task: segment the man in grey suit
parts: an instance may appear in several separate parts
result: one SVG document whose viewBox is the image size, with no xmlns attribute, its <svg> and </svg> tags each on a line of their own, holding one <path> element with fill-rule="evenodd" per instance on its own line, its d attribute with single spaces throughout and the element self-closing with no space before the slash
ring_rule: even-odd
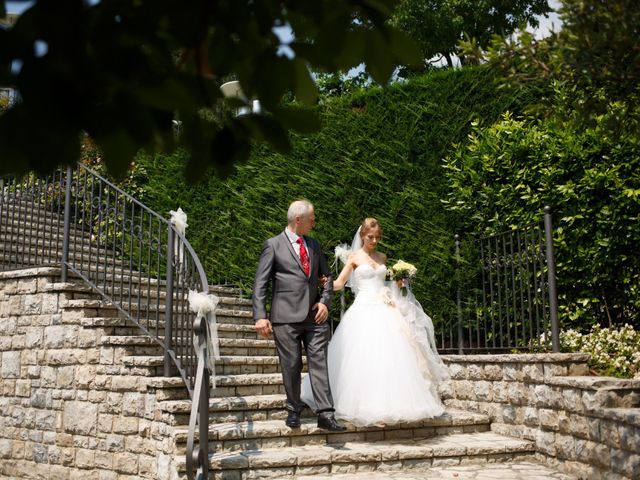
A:
<svg viewBox="0 0 640 480">
<path fill-rule="evenodd" d="M 282 233 L 265 241 L 263 247 L 255 277 L 253 295 L 253 312 L 256 330 L 261 336 L 267 338 L 273 333 L 279 358 L 287 400 L 288 417 L 285 424 L 294 428 L 300 426 L 300 415 L 303 405 L 300 399 L 302 362 L 302 344 L 305 348 L 312 390 L 317 407 L 318 427 L 333 431 L 342 431 L 346 428 L 336 423 L 327 369 L 327 348 L 331 329 L 327 322 L 328 311 L 333 293 L 333 279 L 325 257 L 317 240 L 305 236 L 315 225 L 314 207 L 308 201 L 300 200 L 292 203 L 287 213 L 288 225 Z M 266 308 L 269 284 L 272 289 L 271 309 L 268 319 Z M 326 277 L 324 286 L 320 295 L 320 277 Z"/>
</svg>

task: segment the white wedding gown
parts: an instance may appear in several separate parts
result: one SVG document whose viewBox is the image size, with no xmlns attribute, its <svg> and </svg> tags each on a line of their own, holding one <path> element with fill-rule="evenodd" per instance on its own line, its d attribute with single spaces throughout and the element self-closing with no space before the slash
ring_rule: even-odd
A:
<svg viewBox="0 0 640 480">
<path fill-rule="evenodd" d="M 356 268 L 352 277 L 357 287 L 356 299 L 345 314 L 328 346 L 328 369 L 336 416 L 358 426 L 372 425 L 381 422 L 387 424 L 431 418 L 441 415 L 444 409 L 437 393 L 437 384 L 448 376 L 446 368 L 442 363 L 435 349 L 431 319 L 424 313 L 417 301 L 410 301 L 385 286 L 386 267 L 382 265 L 375 267 L 365 264 Z M 301 399 L 315 410 L 309 376 L 303 379 Z"/>
</svg>

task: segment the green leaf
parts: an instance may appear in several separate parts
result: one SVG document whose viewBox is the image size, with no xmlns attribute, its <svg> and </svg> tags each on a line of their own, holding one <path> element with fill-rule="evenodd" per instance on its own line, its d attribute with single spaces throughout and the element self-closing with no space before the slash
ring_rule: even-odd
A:
<svg viewBox="0 0 640 480">
<path fill-rule="evenodd" d="M 296 78 L 295 79 L 295 94 L 297 99 L 306 104 L 311 105 L 316 102 L 318 94 L 317 88 L 310 74 L 308 67 L 302 60 L 296 59 L 294 65 Z"/>
<path fill-rule="evenodd" d="M 387 83 L 393 72 L 395 65 L 389 53 L 384 39 L 380 33 L 376 30 L 369 30 L 366 35 L 366 67 L 375 81 L 383 85 Z"/>
<path fill-rule="evenodd" d="M 305 134 L 317 132 L 322 127 L 318 115 L 314 112 L 315 111 L 292 107 L 279 107 L 272 112 L 286 127 L 298 132 Z"/>
</svg>

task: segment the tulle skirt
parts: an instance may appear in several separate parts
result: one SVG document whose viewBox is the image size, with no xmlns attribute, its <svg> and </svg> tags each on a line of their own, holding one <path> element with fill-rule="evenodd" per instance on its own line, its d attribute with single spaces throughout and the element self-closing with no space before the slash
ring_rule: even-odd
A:
<svg viewBox="0 0 640 480">
<path fill-rule="evenodd" d="M 437 394 L 437 382 L 426 361 L 422 359 L 409 327 L 399 309 L 375 298 L 358 298 L 343 317 L 328 347 L 328 364 L 330 384 L 334 401 L 336 417 L 360 426 L 374 425 L 380 423 L 391 424 L 406 421 L 412 421 L 439 416 L 445 411 Z M 314 409 L 314 404 L 309 379 L 305 377 L 302 387 L 302 400 Z"/>
</svg>

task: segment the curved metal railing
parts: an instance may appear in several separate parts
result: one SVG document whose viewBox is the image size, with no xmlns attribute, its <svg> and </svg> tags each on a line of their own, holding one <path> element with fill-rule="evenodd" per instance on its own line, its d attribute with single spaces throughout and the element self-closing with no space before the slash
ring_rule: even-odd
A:
<svg viewBox="0 0 640 480">
<path fill-rule="evenodd" d="M 3 234 L 0 243 L 0 271 L 26 268 L 32 266 L 61 266 L 63 283 L 71 272 L 81 278 L 164 350 L 164 376 L 181 375 L 193 401 L 187 453 L 188 477 L 193 478 L 194 470 L 198 469 L 197 476 L 207 475 L 209 373 L 204 365 L 203 349 L 207 349 L 206 330 L 201 327 L 206 319 L 190 312 L 188 300 L 189 289 L 208 294 L 209 287 L 201 262 L 186 238 L 167 220 L 85 165 L 79 164 L 61 169 L 46 177 L 0 178 L 0 230 Z M 199 449 L 195 447 L 195 423 L 200 423 Z"/>
</svg>

